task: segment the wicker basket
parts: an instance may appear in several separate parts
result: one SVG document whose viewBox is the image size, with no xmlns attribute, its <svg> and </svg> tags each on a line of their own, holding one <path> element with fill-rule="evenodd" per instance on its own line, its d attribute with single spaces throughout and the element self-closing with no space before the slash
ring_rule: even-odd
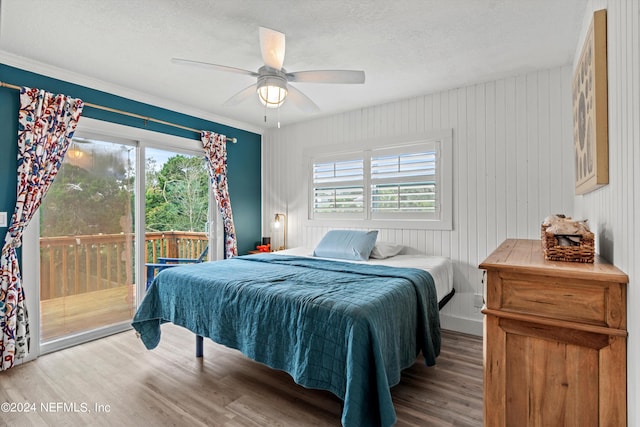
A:
<svg viewBox="0 0 640 427">
<path fill-rule="evenodd" d="M 594 234 L 589 232 L 581 236 L 579 244 L 571 246 L 564 246 L 559 245 L 557 235 L 546 231 L 548 226 L 543 224 L 541 228 L 541 234 L 543 250 L 545 259 L 549 260 L 575 262 L 590 263 L 594 263 Z"/>
</svg>

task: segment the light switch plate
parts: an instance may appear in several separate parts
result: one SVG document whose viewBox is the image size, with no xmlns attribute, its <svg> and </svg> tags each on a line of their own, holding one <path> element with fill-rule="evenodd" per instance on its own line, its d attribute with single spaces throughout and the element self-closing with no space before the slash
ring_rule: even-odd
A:
<svg viewBox="0 0 640 427">
<path fill-rule="evenodd" d="M 7 212 L 0 212 L 0 227 L 7 227 Z"/>
</svg>

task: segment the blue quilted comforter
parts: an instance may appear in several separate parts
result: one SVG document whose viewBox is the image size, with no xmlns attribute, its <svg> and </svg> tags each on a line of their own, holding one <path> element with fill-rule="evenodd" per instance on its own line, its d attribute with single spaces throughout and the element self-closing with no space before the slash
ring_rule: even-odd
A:
<svg viewBox="0 0 640 427">
<path fill-rule="evenodd" d="M 172 322 L 223 345 L 239 350 L 247 356 L 270 367 L 288 372 L 298 384 L 311 388 L 328 390 L 344 400 L 342 426 L 390 426 L 397 421 L 389 388 L 400 382 L 401 370 L 412 365 L 421 350 L 428 366 L 433 365 L 440 350 L 439 316 L 435 287 L 430 273 L 417 269 L 384 267 L 272 254 L 261 254 L 176 267 L 160 272 L 150 287 L 133 320 L 133 324 L 148 350 L 159 344 L 161 322 Z"/>
</svg>

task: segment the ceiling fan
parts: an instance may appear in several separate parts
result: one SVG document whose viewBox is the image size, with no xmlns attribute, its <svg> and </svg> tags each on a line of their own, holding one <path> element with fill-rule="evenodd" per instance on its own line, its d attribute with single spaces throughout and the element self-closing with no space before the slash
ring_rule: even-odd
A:
<svg viewBox="0 0 640 427">
<path fill-rule="evenodd" d="M 269 108 L 277 108 L 281 106 L 287 97 L 293 104 L 305 112 L 316 112 L 320 109 L 313 101 L 289 83 L 323 83 L 346 84 L 362 84 L 365 80 L 364 71 L 350 70 L 316 70 L 292 72 L 287 72 L 283 67 L 285 51 L 285 34 L 265 27 L 259 27 L 259 33 L 261 53 L 265 65 L 259 68 L 257 72 L 228 66 L 177 58 L 172 58 L 172 62 L 182 64 L 201 66 L 206 68 L 252 76 L 257 78 L 257 82 L 235 94 L 224 103 L 225 106 L 233 106 L 247 99 L 256 92 L 262 104 Z"/>
</svg>

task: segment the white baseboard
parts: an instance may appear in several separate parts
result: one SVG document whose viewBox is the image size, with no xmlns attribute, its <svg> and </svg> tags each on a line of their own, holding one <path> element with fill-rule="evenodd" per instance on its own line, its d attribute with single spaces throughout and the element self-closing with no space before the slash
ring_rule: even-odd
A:
<svg viewBox="0 0 640 427">
<path fill-rule="evenodd" d="M 483 324 L 482 320 L 478 320 L 455 317 L 443 314 L 440 314 L 440 320 L 441 328 L 444 329 L 479 336 L 483 336 Z"/>
</svg>

